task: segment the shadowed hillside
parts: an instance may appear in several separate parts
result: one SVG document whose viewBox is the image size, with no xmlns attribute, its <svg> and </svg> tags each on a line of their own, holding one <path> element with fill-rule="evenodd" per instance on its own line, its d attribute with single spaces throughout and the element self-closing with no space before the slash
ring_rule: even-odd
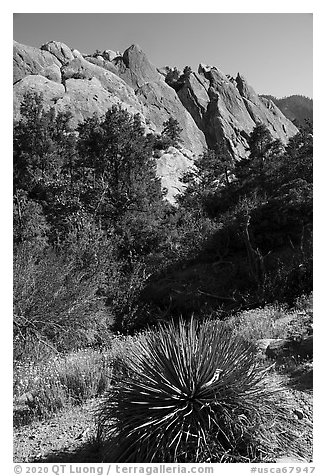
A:
<svg viewBox="0 0 326 476">
<path fill-rule="evenodd" d="M 298 126 L 305 126 L 306 122 L 307 121 L 311 123 L 313 122 L 313 100 L 307 97 L 300 95 L 294 95 L 286 97 L 279 99 L 269 95 L 261 95 L 261 97 L 271 100 L 282 112 L 287 118 L 293 122 Z"/>
</svg>

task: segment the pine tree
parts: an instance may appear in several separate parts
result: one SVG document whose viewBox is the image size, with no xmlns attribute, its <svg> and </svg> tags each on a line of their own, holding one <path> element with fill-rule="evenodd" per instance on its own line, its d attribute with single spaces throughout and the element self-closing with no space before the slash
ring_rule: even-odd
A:
<svg viewBox="0 0 326 476">
<path fill-rule="evenodd" d="M 170 146 L 172 146 L 176 147 L 180 141 L 181 140 L 180 135 L 182 131 L 182 129 L 179 125 L 178 121 L 175 119 L 171 117 L 169 117 L 169 119 L 163 123 L 162 139 L 164 144 L 166 148 Z"/>
</svg>

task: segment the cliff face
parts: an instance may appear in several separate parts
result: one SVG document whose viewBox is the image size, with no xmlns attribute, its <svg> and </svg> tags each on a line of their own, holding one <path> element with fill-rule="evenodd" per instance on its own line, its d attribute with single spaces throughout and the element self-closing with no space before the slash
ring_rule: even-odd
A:
<svg viewBox="0 0 326 476">
<path fill-rule="evenodd" d="M 26 92 L 43 93 L 45 107 L 53 107 L 58 111 L 69 111 L 73 114 L 72 124 L 75 128 L 80 122 L 96 113 L 101 116 L 113 105 L 120 105 L 133 114 L 139 113 L 143 124 L 147 131 L 158 133 L 162 131 L 164 122 L 171 117 L 175 118 L 182 128 L 180 149 L 163 160 L 158 161 L 158 173 L 168 185 L 174 181 L 170 178 L 175 174 L 177 186 L 179 176 L 184 169 L 191 166 L 194 159 L 208 147 L 213 147 L 220 138 L 226 138 L 236 160 L 248 155 L 248 136 L 258 122 L 265 123 L 274 138 L 280 138 L 284 143 L 297 132 L 296 128 L 271 101 L 259 97 L 239 74 L 236 79 L 230 78 L 214 67 L 200 65 L 197 73 L 190 73 L 178 93 L 165 82 L 165 78 L 149 60 L 137 45 L 133 45 L 122 54 L 108 50 L 95 57 L 84 55 L 62 43 L 52 41 L 38 48 L 30 47 L 14 42 L 13 67 L 14 97 L 14 118 L 19 117 L 19 109 L 22 99 Z M 174 193 L 171 188 L 171 198 Z"/>
<path fill-rule="evenodd" d="M 222 138 L 226 138 L 236 160 L 248 156 L 248 145 L 247 140 L 255 125 L 259 123 L 265 124 L 275 139 L 279 138 L 285 144 L 291 136 L 295 135 L 298 131 L 291 121 L 287 119 L 272 101 L 259 97 L 247 83 L 244 77 L 239 75 L 234 79 L 225 75 L 217 68 L 204 65 L 200 65 L 197 73 L 191 73 L 178 93 L 180 99 L 184 106 L 192 115 L 197 125 L 204 132 L 208 147 L 214 148 L 215 144 Z"/>
<path fill-rule="evenodd" d="M 313 100 L 307 97 L 300 95 L 294 95 L 286 97 L 279 99 L 269 95 L 260 95 L 261 99 L 271 101 L 277 106 L 288 119 L 297 124 L 304 127 L 306 126 L 306 121 L 313 123 Z"/>
</svg>

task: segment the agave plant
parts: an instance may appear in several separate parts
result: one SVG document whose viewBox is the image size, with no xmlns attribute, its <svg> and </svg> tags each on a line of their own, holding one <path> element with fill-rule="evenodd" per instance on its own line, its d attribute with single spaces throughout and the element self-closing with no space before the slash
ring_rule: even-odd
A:
<svg viewBox="0 0 326 476">
<path fill-rule="evenodd" d="M 200 324 L 193 319 L 187 323 L 183 321 L 162 326 L 141 336 L 120 365 L 121 371 L 108 395 L 103 399 L 98 415 L 100 439 L 105 442 L 106 452 L 104 460 L 114 462 L 246 462 L 258 460 L 271 443 L 271 436 L 266 437 L 269 427 L 274 426 L 273 435 L 277 434 L 277 426 L 286 420 L 286 409 L 277 403 L 275 395 L 279 388 L 267 375 L 268 370 L 256 360 L 254 350 L 238 337 L 233 335 L 222 323 L 206 321 Z M 284 444 L 278 440 L 276 444 Z"/>
</svg>

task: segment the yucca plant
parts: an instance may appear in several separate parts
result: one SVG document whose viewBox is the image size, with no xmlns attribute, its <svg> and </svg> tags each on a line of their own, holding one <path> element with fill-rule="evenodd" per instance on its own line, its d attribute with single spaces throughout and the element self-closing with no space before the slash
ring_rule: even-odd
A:
<svg viewBox="0 0 326 476">
<path fill-rule="evenodd" d="M 233 335 L 222 323 L 206 321 L 200 324 L 193 319 L 188 323 L 181 321 L 177 324 L 171 323 L 143 334 L 120 364 L 119 376 L 102 402 L 98 413 L 99 433 L 105 449 L 104 460 L 112 462 L 244 462 L 266 460 L 271 447 L 291 446 L 292 437 L 283 427 L 287 415 L 286 406 L 280 404 L 280 397 L 275 396 L 279 387 L 255 358 L 254 350 L 238 337 Z"/>
</svg>

